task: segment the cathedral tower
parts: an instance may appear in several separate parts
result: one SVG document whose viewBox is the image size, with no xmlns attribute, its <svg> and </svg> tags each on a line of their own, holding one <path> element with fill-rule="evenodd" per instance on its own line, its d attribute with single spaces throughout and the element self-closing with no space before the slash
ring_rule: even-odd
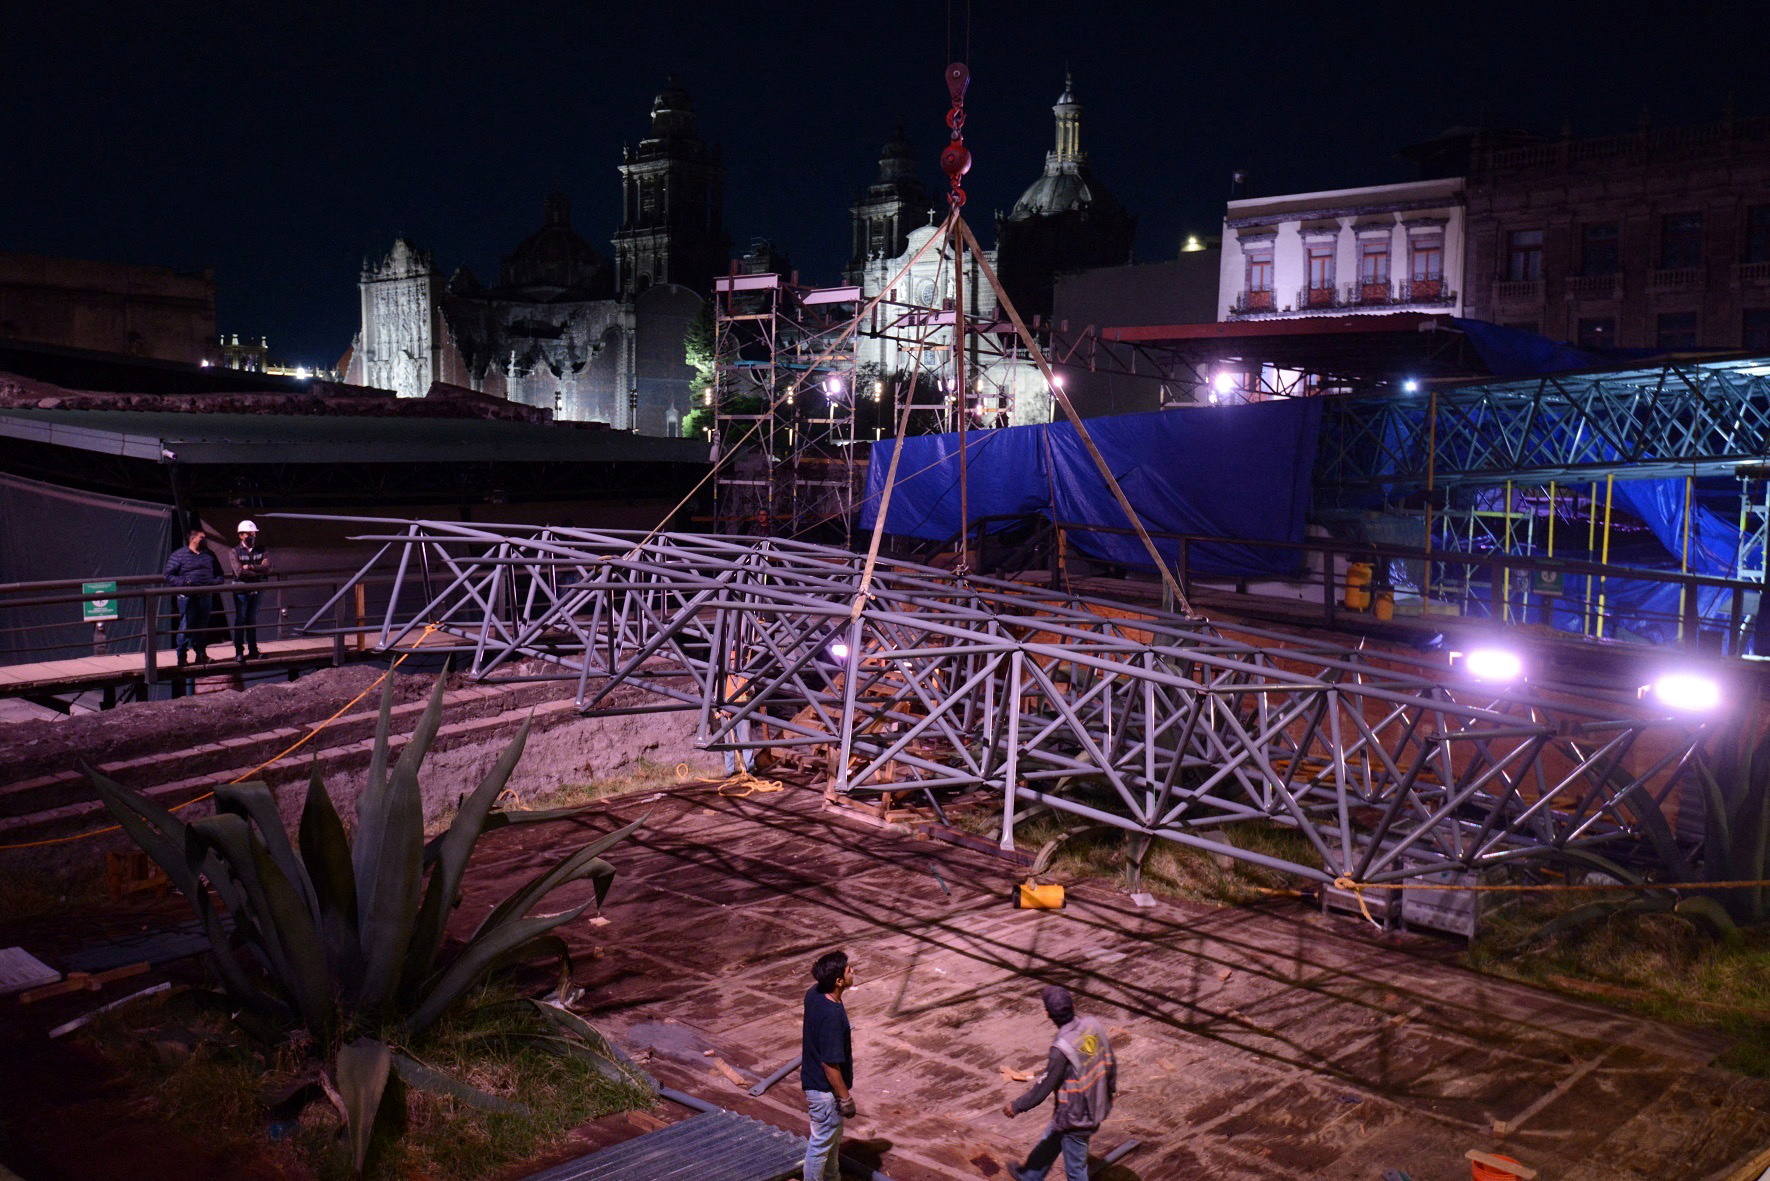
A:
<svg viewBox="0 0 1770 1181">
<path fill-rule="evenodd" d="M 362 328 L 359 342 L 363 353 L 362 383 L 372 387 L 392 390 L 402 397 L 423 397 L 440 374 L 444 333 L 440 319 L 441 276 L 428 253 L 416 250 L 403 236 L 396 239 L 390 254 L 376 264 L 365 261 L 359 284 Z"/>
<path fill-rule="evenodd" d="M 853 254 L 845 273 L 847 283 L 860 284 L 868 260 L 896 258 L 904 252 L 909 232 L 929 222 L 929 196 L 916 172 L 913 150 L 900 123 L 891 141 L 882 148 L 878 180 L 858 197 L 852 211 L 854 221 Z"/>
<path fill-rule="evenodd" d="M 695 132 L 692 102 L 673 78 L 652 105 L 651 134 L 634 150 L 625 151 L 620 169 L 623 186 L 623 222 L 614 238 L 617 288 L 622 297 L 631 298 L 650 286 L 670 282 L 707 295 L 715 275 L 726 271 L 731 248 L 722 223 L 723 166 Z"/>
<path fill-rule="evenodd" d="M 1129 263 L 1136 224 L 1135 219 L 1091 173 L 1081 142 L 1081 106 L 1074 97 L 1072 80 L 1066 75 L 1065 87 L 1055 106 L 1055 146 L 1047 155 L 1044 172 L 1021 196 L 1009 214 L 997 222 L 1001 281 L 1023 316 L 1050 316 L 1055 276 L 1061 272 Z"/>
</svg>

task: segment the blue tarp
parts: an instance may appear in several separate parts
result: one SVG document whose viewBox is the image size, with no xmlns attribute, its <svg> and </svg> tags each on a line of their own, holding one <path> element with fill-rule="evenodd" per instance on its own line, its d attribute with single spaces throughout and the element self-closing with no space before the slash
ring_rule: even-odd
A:
<svg viewBox="0 0 1770 1181">
<path fill-rule="evenodd" d="M 1474 319 L 1452 317 L 1452 324 L 1467 335 L 1477 354 L 1494 376 L 1504 378 L 1539 376 L 1544 374 L 1588 369 L 1627 362 L 1655 355 L 1663 351 L 1658 349 L 1582 348 L 1563 342 L 1557 342 L 1535 333 Z"/>
<path fill-rule="evenodd" d="M 1314 399 L 1286 399 L 1250 405 L 1175 410 L 1088 420 L 1088 430 L 1148 531 L 1296 542 L 1302 539 L 1320 418 L 1320 403 Z M 1128 529 L 1129 524 L 1072 424 L 1064 423 L 968 432 L 969 508 L 971 518 L 1037 512 L 1064 522 Z M 905 439 L 886 529 L 891 533 L 939 541 L 956 537 L 960 529 L 958 435 L 944 434 Z M 1188 551 L 1189 569 L 1196 574 L 1242 576 L 1291 573 L 1300 562 L 1297 554 L 1281 550 L 1235 546 L 1194 546 Z M 1147 555 L 1136 536 L 1075 532 L 1071 540 L 1084 553 L 1099 560 L 1130 566 L 1149 566 Z M 863 528 L 875 527 L 895 440 L 874 443 L 861 519 Z M 1175 559 L 1176 543 L 1159 546 L 1169 561 Z"/>
</svg>

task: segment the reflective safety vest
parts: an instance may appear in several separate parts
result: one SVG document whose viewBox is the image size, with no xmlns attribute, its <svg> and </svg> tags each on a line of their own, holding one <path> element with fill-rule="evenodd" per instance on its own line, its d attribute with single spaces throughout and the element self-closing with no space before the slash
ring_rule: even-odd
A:
<svg viewBox="0 0 1770 1181">
<path fill-rule="evenodd" d="M 1078 1017 L 1059 1029 L 1053 1045 L 1069 1062 L 1069 1076 L 1058 1090 L 1055 1125 L 1062 1130 L 1098 1128 L 1110 1113 L 1116 1064 L 1105 1027 L 1092 1017 Z"/>
</svg>

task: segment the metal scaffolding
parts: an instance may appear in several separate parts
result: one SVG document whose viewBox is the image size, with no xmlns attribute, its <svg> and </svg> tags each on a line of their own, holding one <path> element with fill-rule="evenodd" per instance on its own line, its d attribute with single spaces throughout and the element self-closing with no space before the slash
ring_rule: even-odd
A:
<svg viewBox="0 0 1770 1181">
<path fill-rule="evenodd" d="M 853 334 L 858 287 L 807 288 L 771 272 L 729 275 L 715 280 L 715 384 L 711 393 L 716 443 L 725 454 L 714 483 L 714 529 L 722 533 L 818 537 L 847 544 L 853 515 L 856 478 L 854 403 L 856 397 Z"/>
<path fill-rule="evenodd" d="M 477 679 L 516 675 L 515 661 L 538 660 L 575 685 L 579 707 L 594 714 L 623 686 L 644 687 L 662 707 L 697 711 L 701 745 L 726 751 L 795 748 L 825 763 L 832 793 L 988 793 L 1001 799 L 1003 845 L 1035 804 L 1142 836 L 1165 839 L 1324 881 L 1390 882 L 1599 847 L 1621 854 L 1636 844 L 1672 842 L 1679 784 L 1707 734 L 1702 721 L 1655 713 L 1633 696 L 1545 683 L 1508 691 L 1453 677 L 1442 658 L 1356 650 L 1239 628 L 1233 634 L 1198 620 L 896 562 L 789 540 L 395 520 L 363 522 L 362 540 L 382 547 L 337 599 L 391 582 L 380 616 L 379 649 L 407 647 L 428 626 L 450 637 L 466 671 Z M 1292 828 L 1308 843 L 1304 855 L 1266 854 L 1239 847 L 1225 827 L 1253 819 Z M 328 634 L 332 603 L 315 612 L 307 631 Z"/>
</svg>

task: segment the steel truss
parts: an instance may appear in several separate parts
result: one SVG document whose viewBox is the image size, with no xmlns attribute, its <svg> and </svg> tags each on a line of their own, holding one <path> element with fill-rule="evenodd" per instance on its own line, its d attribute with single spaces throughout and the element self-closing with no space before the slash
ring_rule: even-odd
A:
<svg viewBox="0 0 1770 1181">
<path fill-rule="evenodd" d="M 882 562 L 858 607 L 863 558 L 842 550 L 786 540 L 418 521 L 362 521 L 381 551 L 335 599 L 391 574 L 378 646 L 396 650 L 434 624 L 477 678 L 513 677 L 517 660 L 541 661 L 575 684 L 580 708 L 595 714 L 621 686 L 643 686 L 665 707 L 698 711 L 700 742 L 711 750 L 795 749 L 826 758 L 833 792 L 988 792 L 1002 797 L 1004 846 L 1032 805 L 1326 881 L 1388 882 L 1571 850 L 1672 839 L 1666 811 L 1706 733 L 1701 723 L 1648 715 L 1634 699 L 1544 686 L 1511 694 L 1449 680 L 1442 663 L 1239 629 L 1233 635 L 1200 621 L 906 564 Z M 1302 834 L 1314 856 L 1268 855 L 1238 847 L 1225 832 L 1238 821 L 1271 821 Z M 325 635 L 333 602 L 315 613 L 306 630 Z"/>
<path fill-rule="evenodd" d="M 1316 481 L 1318 498 L 1385 485 L 1394 493 L 1466 482 L 1546 484 L 1555 481 L 1602 479 L 1608 472 L 1631 478 L 1727 474 L 1770 453 L 1770 357 L 1559 375 L 1527 380 L 1457 386 L 1417 395 L 1330 399 L 1325 405 Z"/>
<path fill-rule="evenodd" d="M 714 524 L 720 532 L 800 535 L 824 527 L 847 539 L 853 512 L 855 487 L 854 430 L 855 364 L 852 338 L 858 287 L 810 289 L 769 272 L 724 276 L 715 280 L 715 385 L 709 393 L 719 445 L 738 452 L 719 468 L 714 487 Z"/>
</svg>

